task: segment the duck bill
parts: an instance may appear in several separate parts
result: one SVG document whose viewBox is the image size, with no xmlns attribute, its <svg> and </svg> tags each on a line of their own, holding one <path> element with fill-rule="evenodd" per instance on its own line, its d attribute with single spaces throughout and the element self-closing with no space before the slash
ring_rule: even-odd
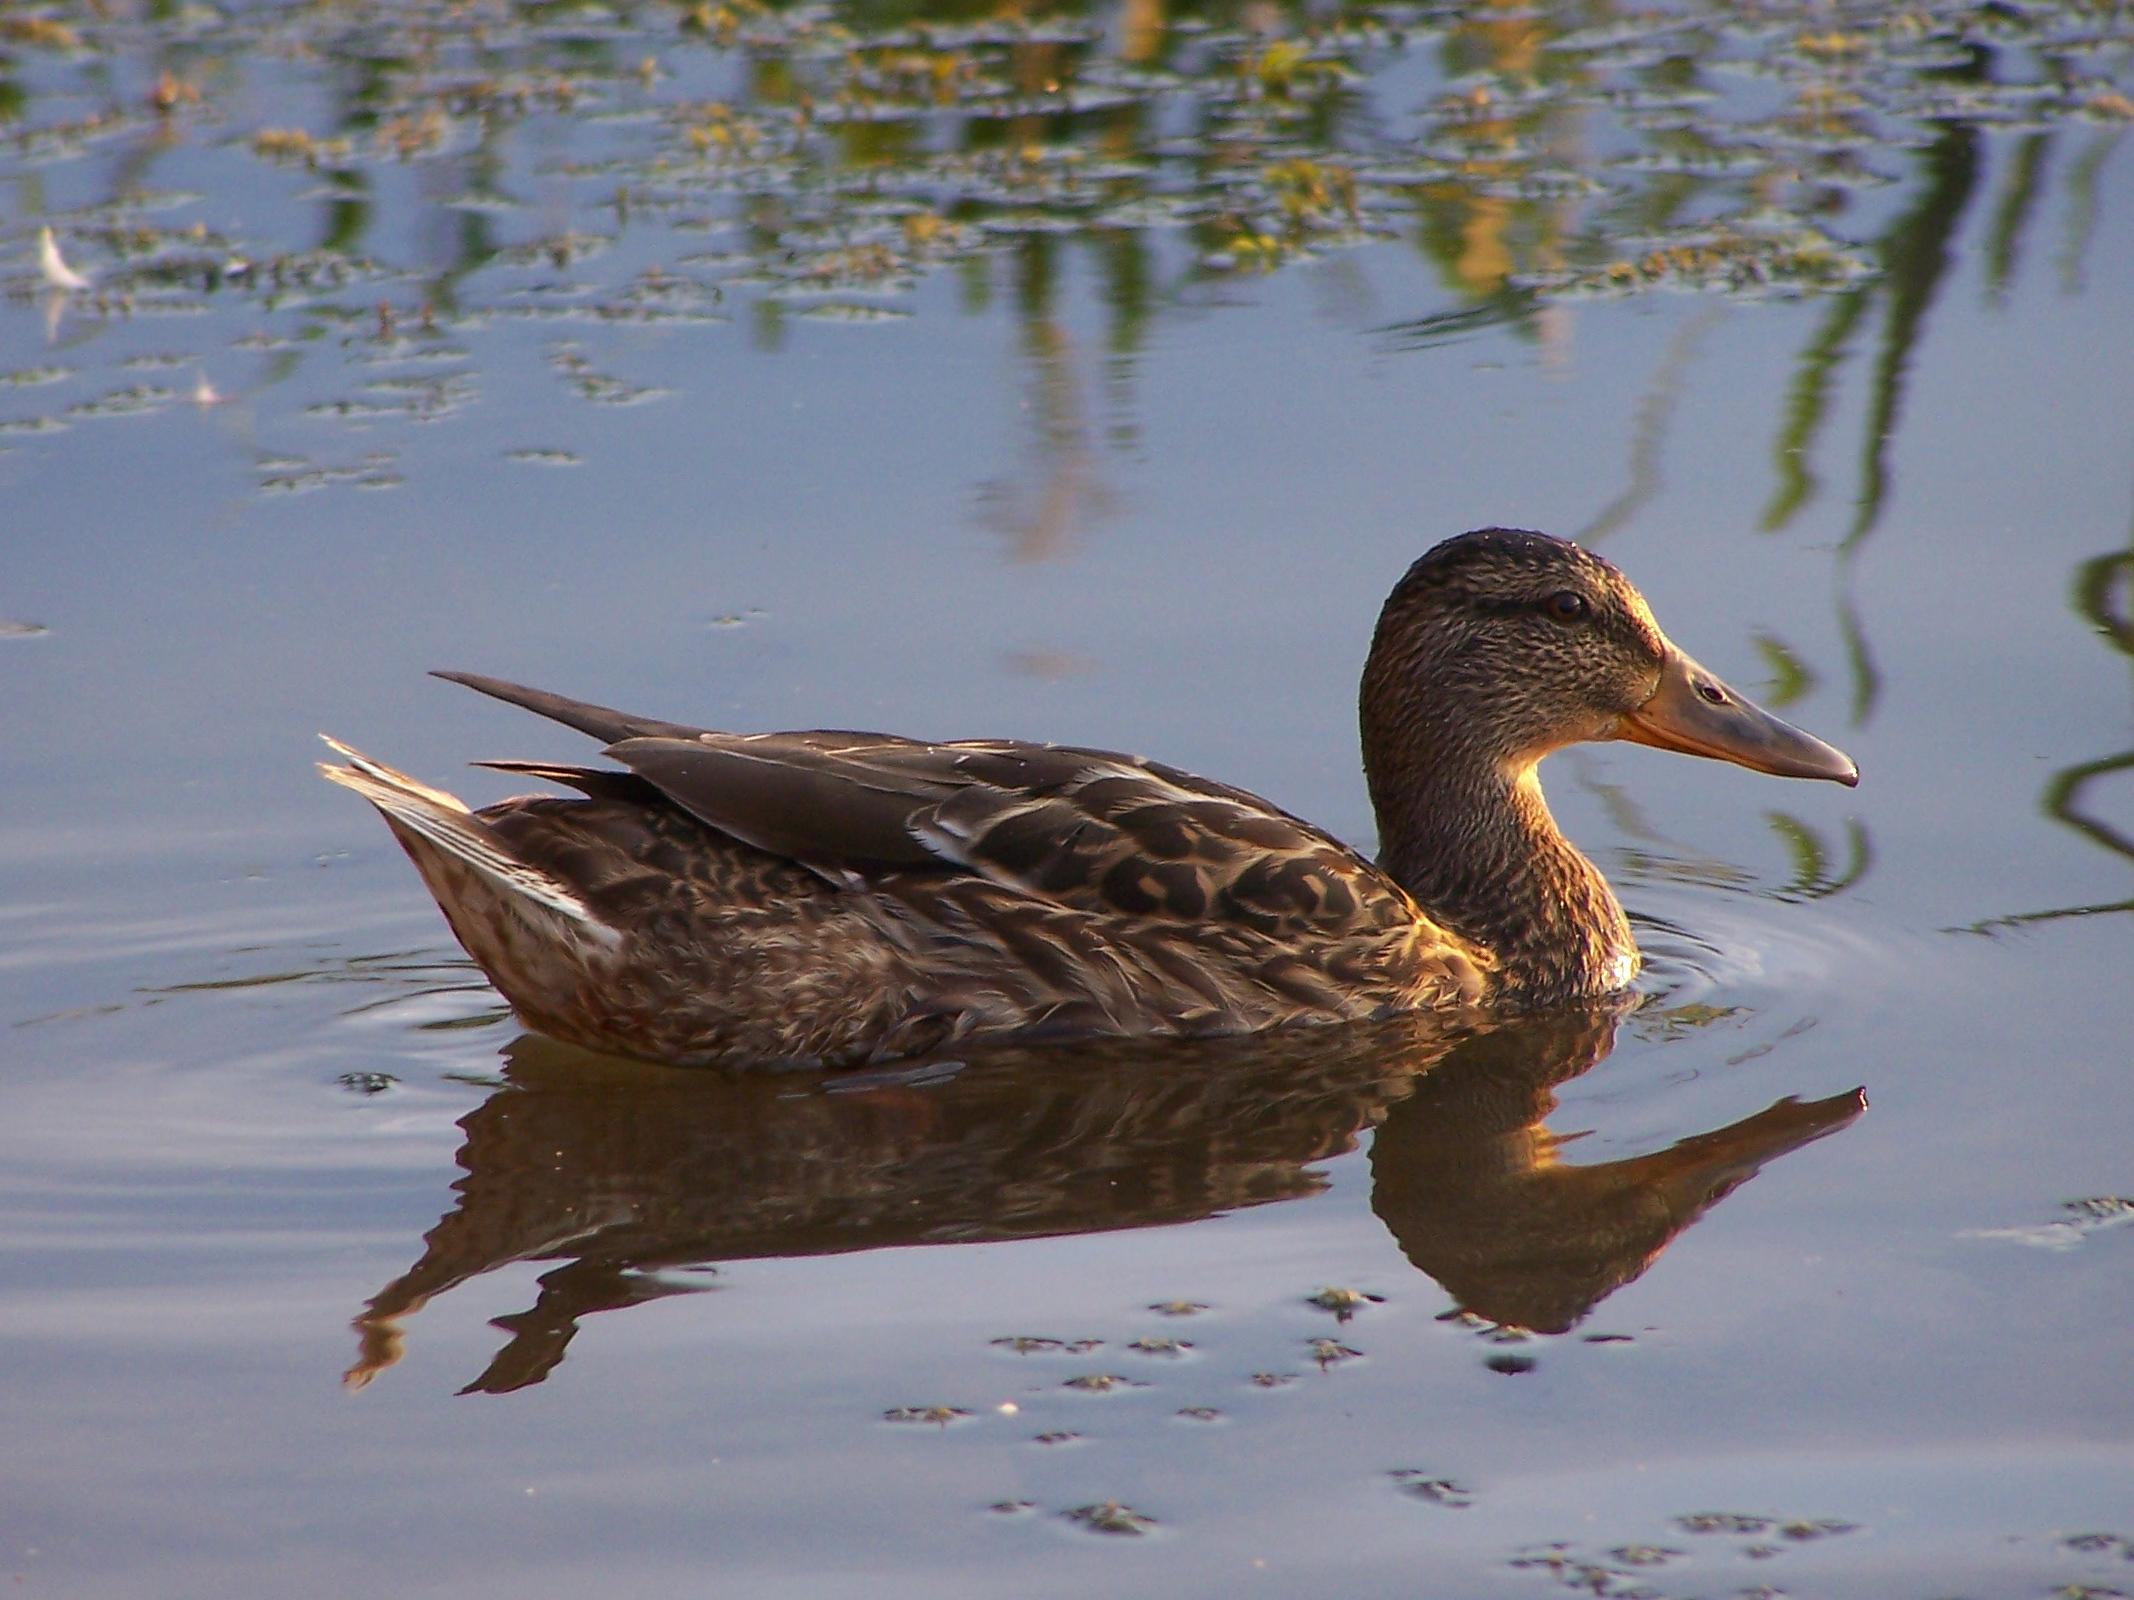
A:
<svg viewBox="0 0 2134 1600">
<path fill-rule="evenodd" d="M 1750 769 L 1779 776 L 1829 780 L 1853 787 L 1859 781 L 1856 764 L 1840 751 L 1762 710 L 1681 652 L 1671 649 L 1655 691 L 1646 703 L 1624 718 L 1615 737 L 1662 749 L 1732 762 Z"/>
</svg>

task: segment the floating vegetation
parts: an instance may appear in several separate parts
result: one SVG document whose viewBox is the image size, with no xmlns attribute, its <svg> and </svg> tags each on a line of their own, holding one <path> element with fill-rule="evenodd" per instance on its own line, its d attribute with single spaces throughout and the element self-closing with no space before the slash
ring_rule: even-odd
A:
<svg viewBox="0 0 2134 1600">
<path fill-rule="evenodd" d="M 1156 1520 L 1117 1501 L 1106 1501 L 1075 1508 L 1065 1513 L 1066 1518 L 1096 1532 L 1112 1535 L 1142 1535 L 1157 1526 Z"/>
<path fill-rule="evenodd" d="M 1389 1476 L 1401 1491 L 1429 1503 L 1453 1509 L 1465 1509 L 1473 1504 L 1472 1491 L 1455 1479 L 1414 1468 L 1392 1469 Z"/>
<path fill-rule="evenodd" d="M 2096 1233 L 2134 1224 L 2134 1197 L 2102 1196 L 2065 1202 L 2061 1208 L 2072 1215 L 2048 1223 L 2004 1228 L 1963 1230 L 1957 1237 L 2004 1240 L 2060 1252 L 2072 1250 Z"/>
<path fill-rule="evenodd" d="M 993 1346 L 1024 1355 L 1046 1353 L 1085 1354 L 1103 1346 L 1104 1340 L 1087 1337 L 1069 1340 L 1027 1335 L 999 1337 L 990 1341 Z"/>
<path fill-rule="evenodd" d="M 549 467 L 576 467 L 584 464 L 584 458 L 568 450 L 554 449 L 521 449 L 506 452 L 505 459 L 522 464 Z"/>
<path fill-rule="evenodd" d="M 1675 292 L 1735 298 L 1848 297 L 1892 267 L 1880 231 L 1892 207 L 1936 179 L 1918 153 L 1975 128 L 2053 130 L 2111 140 L 2134 121 L 2126 7 L 2086 0 L 1774 3 L 1742 8 L 1695 0 L 1665 14 L 1594 21 L 1590 8 L 1556 3 L 1518 11 L 1373 0 L 1278 0 L 1241 18 L 1188 5 L 1115 17 L 1086 0 L 990 13 L 676 0 L 595 15 L 512 0 L 475 8 L 421 0 L 355 8 L 298 0 L 276 8 L 183 6 L 135 15 L 73 4 L 6 23 L 10 96 L 0 172 L 38 194 L 74 191 L 43 174 L 145 139 L 258 166 L 252 190 L 213 195 L 214 224 L 188 217 L 208 196 L 137 189 L 63 213 L 0 218 L 8 299 L 45 304 L 49 327 L 225 309 L 244 314 L 246 348 L 331 350 L 355 365 L 450 335 L 481 361 L 481 330 L 504 318 L 675 332 L 741 323 L 774 349 L 789 325 L 898 323 L 929 275 L 957 270 L 974 305 L 1006 274 L 1035 309 L 1063 248 L 1087 247 L 1127 350 L 1157 316 L 1222 304 L 1223 285 L 1373 241 L 1406 241 L 1429 261 L 1450 303 L 1393 331 L 1416 345 L 1537 319 L 1554 302 Z M 354 422 L 451 417 L 467 396 L 449 385 L 321 402 L 317 414 Z M 552 364 L 589 403 L 626 406 L 661 398 L 577 352 Z M 0 375 L 0 387 L 62 380 L 56 366 Z M 138 79 L 151 87 L 121 104 L 99 86 Z M 1378 92 L 1397 68 L 1399 109 Z M 145 415 L 121 403 L 86 415 Z"/>
<path fill-rule="evenodd" d="M 1043 1432 L 1032 1437 L 1034 1443 L 1050 1446 L 1069 1443 L 1081 1440 L 1083 1436 L 1077 1432 L 1061 1430 Z"/>
<path fill-rule="evenodd" d="M 75 421 L 114 417 L 139 416 L 160 410 L 176 397 L 170 390 L 148 385 L 135 385 L 68 408 L 61 414 L 64 418 Z"/>
<path fill-rule="evenodd" d="M 402 477 L 389 469 L 396 458 L 390 453 L 379 452 L 366 455 L 351 466 L 321 466 L 300 458 L 268 458 L 258 463 L 259 487 L 263 492 L 281 494 L 302 494 L 337 485 L 369 490 L 397 488 L 403 481 Z"/>
<path fill-rule="evenodd" d="M 1181 1357 L 1194 1349 L 1192 1342 L 1158 1337 L 1144 1337 L 1130 1342 L 1125 1348 L 1139 1354 L 1166 1357 Z"/>
<path fill-rule="evenodd" d="M 631 406 L 670 396 L 675 391 L 657 386 L 635 386 L 595 370 L 591 362 L 573 344 L 554 348 L 549 355 L 549 366 L 564 378 L 579 397 L 595 404 L 611 406 Z"/>
<path fill-rule="evenodd" d="M 1312 1360 L 1316 1362 L 1322 1372 L 1329 1370 L 1334 1365 L 1361 1357 L 1362 1352 L 1347 1346 L 1334 1339 L 1321 1337 L 1307 1340 L 1307 1346 Z"/>
<path fill-rule="evenodd" d="M 462 373 L 432 377 L 384 379 L 366 383 L 362 391 L 373 399 L 320 402 L 306 408 L 305 415 L 359 422 L 384 421 L 436 422 L 461 410 L 474 398 L 475 385 L 471 375 Z"/>
<path fill-rule="evenodd" d="M 1061 1387 L 1085 1393 L 1098 1394 L 1107 1394 L 1120 1390 L 1148 1386 L 1117 1374 L 1084 1374 L 1065 1380 Z"/>
<path fill-rule="evenodd" d="M 0 638 L 23 639 L 48 636 L 51 631 L 49 627 L 39 623 L 24 621 L 0 621 Z"/>
<path fill-rule="evenodd" d="M 339 1075 L 335 1081 L 344 1089 L 366 1097 L 375 1096 L 386 1092 L 398 1084 L 399 1079 L 392 1074 L 373 1071 L 351 1071 Z"/>
<path fill-rule="evenodd" d="M 1366 1305 L 1385 1303 L 1385 1296 L 1344 1288 L 1328 1286 L 1308 1298 L 1306 1303 L 1336 1315 L 1338 1321 L 1346 1323 Z"/>
<path fill-rule="evenodd" d="M 1192 1406 L 1179 1409 L 1173 1414 L 1180 1419 L 1199 1422 L 1215 1422 L 1223 1419 L 1223 1414 L 1219 1409 L 1209 1406 Z"/>
<path fill-rule="evenodd" d="M 1667 1547 L 1648 1545 L 1626 1545 L 1613 1548 L 1609 1553 L 1612 1558 L 1630 1567 L 1648 1567 L 1661 1565 L 1682 1556 L 1685 1552 Z"/>
<path fill-rule="evenodd" d="M 1751 1535 L 1763 1533 L 1772 1527 L 1774 1518 L 1725 1512 L 1705 1512 L 1680 1516 L 1674 1519 L 1675 1525 L 1686 1533 L 1699 1535 L 1712 1534 Z"/>
<path fill-rule="evenodd" d="M 1253 1373 L 1248 1380 L 1253 1386 L 1264 1389 L 1271 1389 L 1289 1386 L 1297 1380 L 1297 1374 L 1279 1374 L 1267 1371 Z"/>
<path fill-rule="evenodd" d="M 1788 1544 L 1797 1545 L 1855 1532 L 1859 1525 L 1838 1519 L 1789 1518 L 1720 1511 L 1708 1511 L 1677 1516 L 1672 1520 L 1674 1528 L 1689 1535 L 1751 1537 L 1758 1540 L 1739 1547 L 1739 1554 L 1753 1560 L 1767 1560 L 1783 1554 Z M 1627 1561 L 1626 1551 L 1660 1547 L 1631 1546 L 1611 1553 Z M 1774 1536 L 1788 1543 L 1773 1544 L 1765 1536 Z"/>
<path fill-rule="evenodd" d="M 932 1405 L 919 1407 L 905 1406 L 891 1408 L 883 1412 L 884 1421 L 896 1424 L 925 1424 L 945 1429 L 949 1424 L 969 1418 L 973 1414 L 965 1409 L 942 1405 Z"/>
<path fill-rule="evenodd" d="M 1781 1523 L 1776 1530 L 1785 1538 L 1797 1541 L 1805 1541 L 1849 1533 L 1856 1531 L 1859 1525 L 1833 1519 L 1817 1520 L 1792 1520 Z"/>
<path fill-rule="evenodd" d="M 890 307 L 831 302 L 813 306 L 799 314 L 812 321 L 852 325 L 875 324 L 907 320 L 912 316 L 912 312 Z"/>
<path fill-rule="evenodd" d="M 1662 1600 L 1662 1591 L 1652 1587 L 1652 1578 L 1661 1570 L 1698 1553 L 1658 1543 L 1630 1542 L 1591 1552 L 1565 1541 L 1527 1547 L 1509 1559 L 1510 1568 L 1544 1574 L 1569 1589 L 1611 1600 Z M 1770 1529 L 1777 1519 L 1722 1513 L 1703 1513 L 1674 1519 L 1677 1527 L 1696 1533 L 1742 1533 L 1757 1528 Z M 1765 1583 L 1728 1588 L 1740 1600 L 1777 1600 L 1788 1591 Z M 1755 1560 L 1783 1554 L 1781 1546 L 1752 1545 L 1738 1549 L 1738 1554 Z M 1814 1524 L 1833 1532 L 1852 1531 L 1849 1524 Z M 1711 1593 L 1710 1588 L 1700 1585 L 1694 1593 Z"/>
<path fill-rule="evenodd" d="M 1598 1560 L 1578 1557 L 1570 1545 L 1557 1543 L 1528 1548 L 1507 1562 L 1512 1569 L 1543 1572 L 1567 1588 L 1584 1591 L 1596 1596 L 1624 1596 L 1622 1580 L 1633 1575 Z"/>
<path fill-rule="evenodd" d="M 2084 1554 L 2117 1554 L 2130 1561 L 2134 1561 L 2134 1538 L 2118 1534 L 2102 1532 L 2090 1532 L 2062 1537 L 2061 1543 L 2068 1549 Z"/>
<path fill-rule="evenodd" d="M 1151 1304 L 1148 1309 L 1160 1315 L 1171 1317 L 1191 1316 L 1211 1309 L 1207 1304 L 1185 1300 L 1174 1300 Z"/>
</svg>

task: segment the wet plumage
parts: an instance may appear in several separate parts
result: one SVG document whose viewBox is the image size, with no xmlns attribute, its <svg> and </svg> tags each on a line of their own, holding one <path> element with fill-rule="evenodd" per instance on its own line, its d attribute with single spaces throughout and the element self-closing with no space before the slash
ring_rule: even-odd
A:
<svg viewBox="0 0 2134 1600">
<path fill-rule="evenodd" d="M 1550 822 L 1532 768 L 1548 750 L 1581 738 L 1633 737 L 1801 775 L 1851 779 L 1849 762 L 1742 702 L 1669 645 L 1627 580 L 1599 558 L 1542 535 L 1490 530 L 1446 542 L 1414 565 L 1387 603 L 1364 677 L 1363 750 L 1386 849 L 1379 864 L 1256 796 L 1148 760 L 1106 751 L 1006 741 L 931 744 L 864 732 L 734 735 L 621 713 L 487 678 L 441 675 L 592 734 L 624 771 L 520 762 L 484 763 L 579 789 L 581 797 L 515 799 L 478 811 L 340 746 L 350 765 L 321 769 L 379 806 L 463 943 L 528 1025 L 572 1042 L 675 1062 L 857 1062 L 925 1052 L 959 1040 L 1094 1036 L 1208 1036 L 1421 1011 L 1555 1004 L 1620 989 L 1635 971 L 1635 947 L 1608 886 Z M 1796 743 L 1744 753 L 1701 725 L 1687 733 L 1652 709 L 1672 694 L 1709 719 L 1671 678 Z"/>
</svg>

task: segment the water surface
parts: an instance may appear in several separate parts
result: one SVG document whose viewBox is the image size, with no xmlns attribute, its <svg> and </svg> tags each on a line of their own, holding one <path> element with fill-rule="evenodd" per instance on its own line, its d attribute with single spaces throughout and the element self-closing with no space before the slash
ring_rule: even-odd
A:
<svg viewBox="0 0 2134 1600">
<path fill-rule="evenodd" d="M 2134 1592 L 2126 975 L 2134 958 L 2134 286 L 2133 17 L 2124 6 L 1194 7 L 534 5 L 42 7 L 0 26 L 0 675 L 0 945 L 4 1571 L 47 1594 L 1258 1594 L 1984 1596 Z M 377 818 L 310 772 L 320 728 L 480 803 L 515 787 L 472 756 L 583 757 L 581 739 L 421 675 L 460 666 L 703 724 L 1050 738 L 1144 752 L 1253 789 L 1369 848 L 1353 689 L 1378 603 L 1409 560 L 1447 533 L 1498 522 L 1581 537 L 1624 565 L 1683 648 L 1860 761 L 1853 793 L 1612 745 L 1566 751 L 1543 769 L 1559 819 L 1617 882 L 1651 957 L 1643 1009 L 1460 1040 L 1409 1027 L 1176 1050 L 1011 1051 L 848 1078 L 728 1076 L 591 1059 L 521 1034 L 459 952 Z"/>
</svg>

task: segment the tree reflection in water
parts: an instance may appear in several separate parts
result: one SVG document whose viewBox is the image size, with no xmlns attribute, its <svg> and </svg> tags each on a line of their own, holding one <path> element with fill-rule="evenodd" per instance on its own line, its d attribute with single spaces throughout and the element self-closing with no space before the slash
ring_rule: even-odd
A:
<svg viewBox="0 0 2134 1600">
<path fill-rule="evenodd" d="M 1175 1224 L 1319 1192 L 1327 1180 L 1313 1165 L 1347 1151 L 1372 1126 L 1373 1207 L 1411 1259 L 1475 1315 L 1540 1331 L 1560 1332 L 1649 1266 L 1672 1238 L 1766 1161 L 1848 1124 L 1866 1104 L 1858 1091 L 1806 1104 L 1788 1098 L 1757 1115 L 1653 1154 L 1581 1168 L 1556 1162 L 1557 1138 L 1542 1125 L 1559 1087 L 1608 1055 L 1618 1016 L 1584 1012 L 1453 1035 L 1426 1019 L 1200 1043 L 997 1051 L 965 1061 L 838 1077 L 713 1074 L 598 1057 L 530 1035 L 509 1047 L 506 1085 L 465 1118 L 458 1205 L 427 1235 L 421 1260 L 377 1295 L 356 1322 L 362 1349 L 347 1381 L 359 1388 L 400 1357 L 403 1322 L 440 1293 L 514 1261 L 551 1261 L 532 1309 L 497 1321 L 513 1337 L 468 1389 L 501 1394 L 540 1382 L 562 1358 L 583 1317 L 688 1290 L 662 1275 L 731 1260 L 1047 1237 Z"/>
<path fill-rule="evenodd" d="M 580 400 L 622 406 L 666 394 L 604 375 L 604 356 L 629 341 L 718 339 L 731 319 L 776 350 L 792 318 L 892 319 L 929 274 L 955 275 L 967 313 L 1004 304 L 1019 321 L 1021 460 L 974 486 L 975 514 L 1017 563 L 1056 560 L 1120 505 L 1106 450 L 1134 448 L 1137 370 L 1157 324 L 1246 303 L 1237 286 L 1297 263 L 1343 261 L 1351 303 L 1376 304 L 1379 245 L 1404 241 L 1442 292 L 1409 316 L 1372 316 L 1385 343 L 1422 351 L 1498 326 L 1561 353 L 1578 305 L 1687 289 L 1729 308 L 1807 298 L 1823 305 L 1776 421 L 1766 531 L 1794 528 L 1819 495 L 1816 454 L 1850 358 L 1871 337 L 1856 485 L 1832 573 L 1855 722 L 1871 718 L 1881 681 L 1850 575 L 1886 508 L 1906 386 L 1972 212 L 1994 182 L 1980 250 L 1988 305 L 2005 305 L 2056 185 L 2066 203 L 2055 270 L 2065 292 L 2082 289 L 2104 167 L 2134 118 L 2134 39 L 2123 0 L 1782 1 L 1630 11 L 1596 0 L 1511 6 L 1440 0 L 848 0 L 502 0 L 478 7 L 423 0 L 133 9 L 59 0 L 0 28 L 0 253 L 24 261 L 49 226 L 91 283 L 71 291 L 24 272 L 0 277 L 10 299 L 43 304 L 61 343 L 138 316 L 223 310 L 233 353 L 262 358 L 243 395 L 247 416 L 292 409 L 355 428 L 450 421 L 476 401 L 514 326 L 549 339 L 549 365 Z M 1637 421 L 1626 488 L 1589 521 L 1595 538 L 1631 521 L 1660 489 L 1660 436 L 1707 318 L 1691 317 L 1663 357 Z M 1777 815 L 1799 898 L 1844 892 L 1872 868 L 1865 830 L 1841 842 Z M 384 456 L 351 468 L 259 457 L 260 493 L 398 484 Z M 175 407 L 179 393 L 122 375 L 125 388 L 75 412 Z M 204 197 L 154 187 L 180 161 L 187 182 L 213 185 L 212 224 L 187 212 Z M 342 392 L 306 407 L 287 380 L 304 367 Z M 1103 307 L 1101 338 L 1078 332 L 1072 295 L 1084 288 Z M 7 431 L 62 431 L 71 413 L 0 417 Z M 1767 635 L 1758 648 L 1806 672 L 1802 653 Z"/>
</svg>

